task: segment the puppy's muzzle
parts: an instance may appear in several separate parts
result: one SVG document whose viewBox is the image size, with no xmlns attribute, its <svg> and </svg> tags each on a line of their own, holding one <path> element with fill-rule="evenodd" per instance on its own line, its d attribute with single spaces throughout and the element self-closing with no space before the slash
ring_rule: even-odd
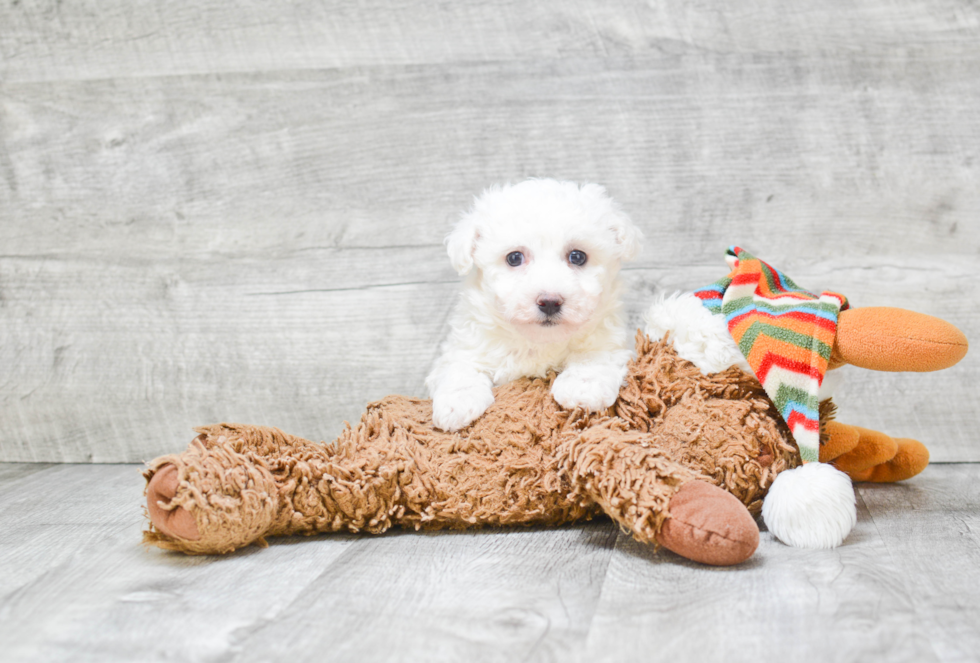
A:
<svg viewBox="0 0 980 663">
<path fill-rule="evenodd" d="M 539 309 L 547 318 L 551 319 L 559 315 L 564 301 L 562 297 L 558 295 L 548 294 L 542 294 L 537 298 L 536 303 Z"/>
</svg>

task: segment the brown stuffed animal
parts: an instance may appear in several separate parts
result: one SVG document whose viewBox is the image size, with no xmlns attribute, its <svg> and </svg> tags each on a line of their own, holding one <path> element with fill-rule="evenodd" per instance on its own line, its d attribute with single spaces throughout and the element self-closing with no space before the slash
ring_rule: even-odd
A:
<svg viewBox="0 0 980 663">
<path fill-rule="evenodd" d="M 731 565 L 749 558 L 757 547 L 760 533 L 753 516 L 760 512 L 767 490 L 779 474 L 800 464 L 799 452 L 789 430 L 756 378 L 736 367 L 708 375 L 677 354 L 668 337 L 656 342 L 638 333 L 634 359 L 619 398 L 609 412 L 597 414 L 563 410 L 550 395 L 550 379 L 523 379 L 497 388 L 493 405 L 482 417 L 458 433 L 446 433 L 433 427 L 431 401 L 394 395 L 369 405 L 358 426 L 348 426 L 332 444 L 316 443 L 265 427 L 222 424 L 203 427 L 185 452 L 152 460 L 145 474 L 150 529 L 143 535 L 148 543 L 188 553 L 225 553 L 272 536 L 344 531 L 380 533 L 393 526 L 433 529 L 512 525 L 558 525 L 606 513 L 641 543 L 659 544 L 687 558 L 708 564 Z M 944 321 L 896 309 L 854 309 L 841 313 L 832 363 L 885 369 L 934 370 L 954 364 L 966 353 L 966 338 Z M 830 421 L 825 424 L 820 460 L 833 461 L 856 480 L 898 481 L 919 473 L 929 461 L 923 445 Z M 820 406 L 826 420 L 834 409 L 828 400 Z"/>
</svg>

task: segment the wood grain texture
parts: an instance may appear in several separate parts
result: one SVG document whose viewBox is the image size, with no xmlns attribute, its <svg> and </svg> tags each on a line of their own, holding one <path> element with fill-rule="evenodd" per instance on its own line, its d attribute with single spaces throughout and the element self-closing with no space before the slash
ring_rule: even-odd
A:
<svg viewBox="0 0 980 663">
<path fill-rule="evenodd" d="M 669 553 L 657 554 L 629 539 L 621 538 L 609 569 L 582 660 L 609 661 L 699 661 L 704 660 L 749 661 L 822 660 L 847 661 L 935 661 L 948 659 L 938 656 L 919 612 L 932 613 L 933 607 L 920 605 L 909 591 L 903 569 L 875 528 L 876 523 L 863 503 L 859 505 L 858 524 L 840 549 L 813 551 L 788 548 L 764 531 L 757 553 L 738 568 L 716 569 L 683 560 Z M 956 622 L 977 633 L 977 625 L 957 616 Z M 978 580 L 975 572 L 965 583 L 974 588 Z"/>
<path fill-rule="evenodd" d="M 576 643 L 583 642 L 618 532 L 608 521 L 552 530 L 519 530 L 423 534 L 396 532 L 375 538 L 338 535 L 278 539 L 269 549 L 249 548 L 226 557 L 191 557 L 140 547 L 142 480 L 137 466 L 57 466 L 26 479 L 0 479 L 0 639 L 5 661 L 230 660 L 362 661 L 367 660 L 568 660 Z"/>
<path fill-rule="evenodd" d="M 607 520 L 553 531 L 523 530 L 425 534 L 401 533 L 363 540 L 306 587 L 302 597 L 268 625 L 241 635 L 235 661 L 302 660 L 315 661 L 326 651 L 336 661 L 394 660 L 461 661 L 565 661 L 574 659 L 587 634 L 617 533 Z"/>
<path fill-rule="evenodd" d="M 918 477 L 901 485 L 859 485 L 858 525 L 842 547 L 824 552 L 784 547 L 764 531 L 759 551 L 746 565 L 725 569 L 702 567 L 664 551 L 657 553 L 624 537 L 609 520 L 552 529 L 515 529 L 444 533 L 393 532 L 382 536 L 330 535 L 273 539 L 269 548 L 248 548 L 224 557 L 191 557 L 140 546 L 142 480 L 139 466 L 82 464 L 29 467 L 0 464 L 0 644 L 5 662 L 50 661 L 387 661 L 776 661 L 793 660 L 957 662 L 973 660 L 980 642 L 980 589 L 977 484 L 980 464 L 934 465 Z"/>
<path fill-rule="evenodd" d="M 3 228 L 4 255 L 128 250 L 118 258 L 211 252 L 265 254 L 315 247 L 437 245 L 460 209 L 487 184 L 538 174 L 601 182 L 662 242 L 647 248 L 646 260 L 678 255 L 689 263 L 715 257 L 720 235 L 745 237 L 765 252 L 798 255 L 801 241 L 817 259 L 847 250 L 856 264 L 864 255 L 895 259 L 897 251 L 976 256 L 979 241 L 974 216 L 980 197 L 976 190 L 979 89 L 974 84 L 980 51 L 964 48 L 952 58 L 930 53 L 898 67 L 886 57 L 755 56 L 693 53 L 640 60 L 580 60 L 154 78 L 7 85 L 2 89 L 3 143 L 8 156 L 0 198 L 10 220 Z"/>
<path fill-rule="evenodd" d="M 980 494 L 977 490 L 978 464 L 954 464 L 928 468 L 917 480 L 901 484 L 877 486 L 859 485 L 859 493 L 875 523 L 876 530 L 887 545 L 914 606 L 917 620 L 940 661 L 974 661 L 980 648 L 980 594 L 976 583 L 980 566 Z"/>
<path fill-rule="evenodd" d="M 0 582 L 0 641 L 7 661 L 219 660 L 228 653 L 228 643 L 236 629 L 253 627 L 292 602 L 310 580 L 354 542 L 340 535 L 321 545 L 305 546 L 281 545 L 256 558 L 254 548 L 221 560 L 223 570 L 218 573 L 211 559 L 169 555 L 140 546 L 142 488 L 144 483 L 137 466 L 92 465 L 55 467 L 18 484 L 16 497 L 9 490 L 2 496 Z"/>
<path fill-rule="evenodd" d="M 486 184 L 536 175 L 603 182 L 646 231 L 648 246 L 628 273 L 632 321 L 657 293 L 700 286 L 721 276 L 723 249 L 739 242 L 811 287 L 840 290 L 857 305 L 898 305 L 945 317 L 976 338 L 980 325 L 980 234 L 980 82 L 980 12 L 967 2 L 792 2 L 700 3 L 576 2 L 370 3 L 239 4 L 174 2 L 164 11 L 143 3 L 8 3 L 0 6 L 0 404 L 0 459 L 15 461 L 136 461 L 184 447 L 191 425 L 234 419 L 277 425 L 305 437 L 330 439 L 372 399 L 394 392 L 423 395 L 422 381 L 444 335 L 456 281 L 440 244 L 453 219 Z M 854 374 L 842 403 L 842 419 L 924 440 L 937 460 L 980 460 L 972 435 L 980 361 L 974 353 L 953 370 L 931 376 Z"/>
<path fill-rule="evenodd" d="M 248 268 L 213 269 L 205 282 L 187 283 L 194 276 L 185 269 L 175 272 L 135 266 L 67 274 L 59 270 L 47 280 L 63 305 L 28 303 L 26 315 L 14 317 L 1 353 L 12 368 L 3 410 L 3 450 L 8 456 L 38 461 L 57 453 L 72 461 L 148 460 L 166 450 L 181 450 L 192 437 L 191 427 L 213 421 L 261 421 L 313 439 L 332 439 L 341 431 L 343 419 L 357 421 L 366 403 L 392 393 L 421 393 L 423 376 L 434 359 L 452 297 L 453 286 L 435 283 L 356 288 L 298 288 L 297 283 L 264 281 L 258 289 L 250 289 Z M 110 298 L 92 280 L 108 283 L 115 279 L 125 286 Z M 45 440 L 59 440 L 56 448 L 45 445 Z M 45 365 L 46 378 L 34 368 Z"/>
<path fill-rule="evenodd" d="M 721 52 L 904 52 L 922 42 L 935 49 L 968 42 L 976 37 L 980 19 L 976 6 L 959 0 L 905 1 L 895 6 L 874 2 L 857 5 L 841 0 L 820 3 L 749 0 L 737 4 L 675 0 L 648 4 L 629 0 L 545 0 L 531 4 L 497 0 L 475 3 L 392 2 L 388 0 L 363 2 L 306 0 L 283 6 L 277 4 L 175 1 L 163 8 L 144 2 L 78 0 L 70 3 L 50 1 L 28 3 L 12 2 L 0 5 L 0 79 L 15 81 L 75 79 L 297 69 L 337 69 L 365 65 L 397 65 L 620 56 L 691 49 Z"/>
<path fill-rule="evenodd" d="M 53 466 L 53 464 L 37 463 L 0 463 L 0 490 L 5 486 L 14 483 L 18 478 L 27 477 L 35 473 L 43 471 Z"/>
</svg>

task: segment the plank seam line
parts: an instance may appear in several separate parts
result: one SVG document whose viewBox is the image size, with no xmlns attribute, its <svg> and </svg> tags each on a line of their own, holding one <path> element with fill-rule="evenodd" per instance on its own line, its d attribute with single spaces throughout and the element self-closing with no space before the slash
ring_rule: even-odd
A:
<svg viewBox="0 0 980 663">
<path fill-rule="evenodd" d="M 244 293 L 245 296 L 268 296 L 336 292 L 367 290 L 402 286 L 409 285 L 441 285 L 458 283 L 458 280 L 446 281 L 420 281 L 376 284 L 338 288 L 305 289 L 286 291 L 258 292 Z"/>
</svg>

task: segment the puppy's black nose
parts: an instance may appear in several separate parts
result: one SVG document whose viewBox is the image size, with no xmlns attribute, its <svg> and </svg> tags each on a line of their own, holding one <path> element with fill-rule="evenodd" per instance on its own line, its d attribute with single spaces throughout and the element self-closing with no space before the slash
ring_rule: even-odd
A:
<svg viewBox="0 0 980 663">
<path fill-rule="evenodd" d="M 560 312 L 563 301 L 560 297 L 552 296 L 541 296 L 536 300 L 539 310 L 549 317 L 556 315 Z"/>
</svg>

